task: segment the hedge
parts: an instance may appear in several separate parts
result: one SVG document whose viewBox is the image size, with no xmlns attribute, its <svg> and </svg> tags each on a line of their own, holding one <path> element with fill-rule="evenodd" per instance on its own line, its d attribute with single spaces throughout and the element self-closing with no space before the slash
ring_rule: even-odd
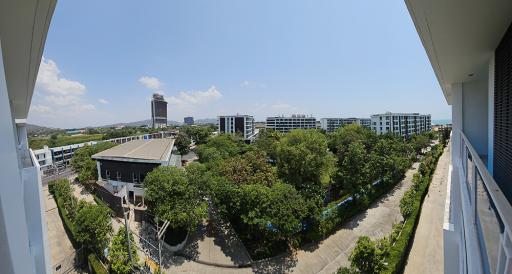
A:
<svg viewBox="0 0 512 274">
<path fill-rule="evenodd" d="M 49 186 L 49 191 L 53 196 L 57 206 L 60 217 L 63 222 L 64 228 L 74 248 L 76 249 L 80 248 L 81 245 L 78 243 L 76 235 L 76 227 L 73 221 L 68 217 L 68 213 L 64 206 L 63 205 L 61 198 L 54 190 L 51 184 Z"/>
<path fill-rule="evenodd" d="M 306 233 L 303 238 L 305 242 L 317 241 L 326 237 L 337 231 L 338 228 L 348 220 L 354 216 L 367 209 L 374 202 L 383 195 L 387 193 L 391 190 L 403 179 L 405 172 L 399 176 L 395 176 L 394 178 L 386 178 L 382 179 L 381 183 L 376 185 L 367 185 L 363 193 L 355 194 L 360 196 L 340 207 L 333 211 L 331 216 L 320 222 L 318 229 L 314 229 L 307 232 Z M 345 195 L 343 199 L 347 198 Z"/>
<path fill-rule="evenodd" d="M 89 269 L 91 270 L 92 274 L 108 274 L 108 271 L 98 259 L 96 255 L 93 253 L 92 253 L 88 255 L 88 261 Z"/>
<path fill-rule="evenodd" d="M 421 179 L 422 181 L 419 187 L 418 192 L 417 190 L 414 197 L 413 210 L 409 217 L 405 222 L 400 235 L 396 240 L 394 244 L 390 247 L 387 267 L 384 273 L 403 273 L 412 245 L 414 237 L 419 220 L 424 199 L 427 195 L 430 184 L 432 180 L 432 175 L 437 165 L 438 160 L 442 154 L 444 147 L 443 145 L 436 145 L 432 150 L 431 156 L 433 157 L 433 167 L 427 169 L 424 176 Z"/>
</svg>

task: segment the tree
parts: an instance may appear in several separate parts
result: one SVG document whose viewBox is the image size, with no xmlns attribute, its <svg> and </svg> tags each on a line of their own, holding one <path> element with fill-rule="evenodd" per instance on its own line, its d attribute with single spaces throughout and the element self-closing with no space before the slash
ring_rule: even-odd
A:
<svg viewBox="0 0 512 274">
<path fill-rule="evenodd" d="M 175 140 L 175 144 L 177 147 L 177 148 L 181 155 L 187 154 L 190 148 L 191 141 L 189 137 L 185 134 L 183 133 L 179 133 L 176 138 Z"/>
<path fill-rule="evenodd" d="M 77 240 L 88 250 L 96 253 L 97 254 L 103 254 L 103 250 L 107 247 L 113 231 L 109 209 L 104 206 L 93 204 L 87 202 L 81 201 L 79 205 L 75 220 Z"/>
<path fill-rule="evenodd" d="M 260 150 L 265 152 L 270 159 L 274 161 L 277 159 L 277 148 L 279 140 L 282 138 L 283 134 L 277 131 L 271 130 L 260 130 L 259 136 L 258 137 L 254 143 L 254 146 Z"/>
<path fill-rule="evenodd" d="M 357 189 L 370 183 L 369 179 L 370 169 L 368 163 L 370 159 L 363 144 L 359 141 L 355 141 L 349 145 L 345 153 L 341 167 L 340 172 L 342 178 L 343 184 L 344 189 L 348 190 L 351 192 Z"/>
<path fill-rule="evenodd" d="M 430 140 L 428 136 L 423 134 L 419 134 L 421 135 L 413 135 L 410 140 L 412 146 L 414 150 L 417 155 L 421 154 L 423 149 L 427 147 L 430 144 Z"/>
<path fill-rule="evenodd" d="M 233 135 L 227 134 L 223 134 L 209 139 L 206 144 L 200 145 L 197 149 L 197 153 L 199 157 L 199 161 L 203 163 L 209 163 L 214 162 L 236 156 L 245 152 L 248 150 L 248 146 L 240 139 Z"/>
<path fill-rule="evenodd" d="M 184 126 L 179 129 L 187 135 L 197 144 L 204 144 L 207 142 L 213 131 L 211 127 L 205 126 Z"/>
<path fill-rule="evenodd" d="M 98 176 L 96 162 L 90 157 L 93 155 L 107 149 L 114 147 L 116 144 L 109 142 L 102 142 L 95 145 L 86 145 L 82 147 L 75 151 L 71 160 L 71 167 L 78 175 L 77 179 L 81 182 L 87 182 L 92 180 L 96 180 Z"/>
<path fill-rule="evenodd" d="M 128 242 L 126 238 L 126 229 L 123 225 L 114 237 L 113 236 L 111 247 L 109 251 L 110 265 L 111 269 L 113 273 L 122 274 L 126 274 L 131 273 L 132 268 L 132 264 L 136 264 L 139 260 L 135 246 L 132 243 L 131 249 L 132 261 L 130 261 L 129 253 L 128 248 Z M 129 231 L 130 242 L 134 243 L 133 235 L 131 231 Z"/>
<path fill-rule="evenodd" d="M 68 217 L 72 219 L 74 218 L 76 213 L 78 202 L 77 198 L 74 196 L 73 191 L 68 180 L 66 179 L 60 179 L 51 183 L 51 186 L 57 198 L 61 200 L 67 212 Z"/>
<path fill-rule="evenodd" d="M 379 243 L 377 244 L 368 237 L 366 236 L 361 236 L 358 240 L 354 249 L 349 257 L 351 263 L 351 267 L 358 269 L 362 273 L 367 274 L 380 273 L 384 268 L 384 256 L 387 251 L 385 249 L 388 247 L 383 243 Z"/>
<path fill-rule="evenodd" d="M 233 157 L 226 160 L 221 163 L 218 170 L 219 174 L 226 177 L 237 184 L 264 184 L 269 186 L 278 180 L 276 170 L 268 162 L 267 157 L 265 152 L 257 150 L 251 151 L 244 154 Z"/>
<path fill-rule="evenodd" d="M 50 141 L 48 145 L 50 147 L 55 147 L 57 142 L 58 136 L 58 134 L 52 134 L 50 137 Z"/>
<path fill-rule="evenodd" d="M 328 150 L 326 137 L 315 130 L 306 130 L 298 129 L 292 131 L 283 137 L 279 143 L 277 151 L 277 169 L 280 177 L 283 181 L 292 185 L 301 192 L 316 192 L 331 181 L 330 179 L 335 170 L 336 161 L 333 155 Z"/>
<path fill-rule="evenodd" d="M 329 148 L 331 151 L 339 156 L 340 161 L 344 161 L 343 160 L 344 153 L 350 144 L 355 142 L 359 142 L 363 144 L 367 149 L 371 149 L 373 145 L 378 137 L 374 132 L 367 128 L 356 124 L 350 124 L 337 129 L 337 130 L 329 135 Z"/>
<path fill-rule="evenodd" d="M 162 220 L 166 220 L 170 222 L 170 227 L 176 229 L 185 228 L 189 231 L 194 231 L 199 223 L 207 216 L 207 204 L 199 192 L 199 187 L 187 179 L 186 171 L 170 166 L 160 166 L 149 173 L 144 180 L 145 196 L 150 212 Z"/>
</svg>

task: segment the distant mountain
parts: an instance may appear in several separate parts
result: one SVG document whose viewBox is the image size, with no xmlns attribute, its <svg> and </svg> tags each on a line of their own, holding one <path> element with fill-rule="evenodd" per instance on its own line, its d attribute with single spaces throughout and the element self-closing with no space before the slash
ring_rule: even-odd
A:
<svg viewBox="0 0 512 274">
<path fill-rule="evenodd" d="M 46 127 L 32 124 L 27 124 L 26 126 L 27 130 L 27 134 L 30 136 L 39 135 L 47 135 L 64 131 L 63 129 L 57 128 Z"/>
<path fill-rule="evenodd" d="M 102 128 L 116 127 L 120 126 L 135 127 L 139 127 L 145 125 L 151 125 L 151 120 L 149 119 L 145 120 L 132 122 L 119 123 L 101 126 L 98 126 Z M 176 121 L 170 120 L 168 120 L 168 125 L 181 125 L 182 123 Z"/>
<path fill-rule="evenodd" d="M 199 125 L 208 124 L 215 124 L 217 123 L 217 119 L 215 118 L 206 118 L 202 119 L 198 119 L 194 121 L 194 123 Z"/>
</svg>

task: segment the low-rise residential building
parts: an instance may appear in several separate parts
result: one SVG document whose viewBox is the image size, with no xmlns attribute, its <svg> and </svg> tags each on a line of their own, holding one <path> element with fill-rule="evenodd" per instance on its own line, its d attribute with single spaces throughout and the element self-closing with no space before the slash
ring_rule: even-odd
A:
<svg viewBox="0 0 512 274">
<path fill-rule="evenodd" d="M 181 157 L 178 153 L 174 145 L 174 139 L 170 138 L 164 138 L 162 139 L 135 140 L 116 146 L 93 155 L 91 158 L 96 160 L 98 173 L 98 185 L 110 192 L 110 195 L 121 198 L 123 204 L 130 202 L 144 207 L 144 195 L 143 182 L 148 173 L 160 166 L 181 166 Z M 122 206 L 118 204 L 111 204 L 112 199 L 104 196 L 100 194 L 105 201 L 114 209 Z"/>
<path fill-rule="evenodd" d="M 255 126 L 254 117 L 249 115 L 242 115 L 236 114 L 238 115 L 230 115 L 218 116 L 218 131 L 221 135 L 222 133 L 235 134 L 239 134 L 244 140 L 248 140 L 252 138 L 255 133 Z"/>
<path fill-rule="evenodd" d="M 366 127 L 370 128 L 371 120 L 372 119 L 366 118 L 324 118 L 320 119 L 320 127 L 328 132 L 332 132 L 341 127 L 345 125 L 352 124 L 357 124 Z"/>
<path fill-rule="evenodd" d="M 110 139 L 102 141 L 91 141 L 87 142 L 55 147 L 51 147 L 45 146 L 41 149 L 33 150 L 36 159 L 37 159 L 40 166 L 40 170 L 43 171 L 53 168 L 58 167 L 65 167 L 69 165 L 72 157 L 77 149 L 82 147 L 86 145 L 94 145 L 100 142 L 109 142 L 121 144 L 134 140 L 144 140 L 166 138 L 174 135 L 174 132 L 168 131 L 162 131 L 162 132 L 143 134 L 139 135 L 122 137 Z"/>
<path fill-rule="evenodd" d="M 430 114 L 408 113 L 395 113 L 387 112 L 383 114 L 375 114 L 371 116 L 371 129 L 378 134 L 382 134 L 391 133 L 405 137 L 416 134 L 422 134 L 420 133 L 431 131 L 431 118 Z"/>
<path fill-rule="evenodd" d="M 294 129 L 316 129 L 316 118 L 311 116 L 307 116 L 302 114 L 295 114 L 289 117 L 283 116 L 268 117 L 266 120 L 266 129 L 270 129 L 284 133 L 286 133 Z"/>
</svg>

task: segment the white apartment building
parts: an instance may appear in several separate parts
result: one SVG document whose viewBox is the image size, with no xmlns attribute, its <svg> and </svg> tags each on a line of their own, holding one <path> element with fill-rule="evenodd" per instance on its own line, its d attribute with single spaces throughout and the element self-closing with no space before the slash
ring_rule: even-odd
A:
<svg viewBox="0 0 512 274">
<path fill-rule="evenodd" d="M 408 113 L 395 113 L 387 112 L 383 114 L 375 114 L 371 116 L 371 129 L 378 134 L 382 134 L 391 133 L 405 137 L 407 137 L 416 134 L 422 134 L 420 133 L 431 131 L 431 118 L 430 114 Z"/>
<path fill-rule="evenodd" d="M 328 132 L 332 132 L 341 127 L 344 125 L 355 124 L 370 128 L 371 120 L 372 119 L 366 118 L 321 118 L 320 121 L 320 128 L 327 131 Z"/>
<path fill-rule="evenodd" d="M 426 1 L 422 0 L 405 0 L 406 4 L 446 100 L 452 110 L 451 163 L 444 214 L 443 238 L 445 273 L 485 273 L 498 274 L 512 273 L 512 84 L 512 1 L 485 0 L 475 1 L 453 0 L 449 1 L 439 0 Z"/>
<path fill-rule="evenodd" d="M 218 133 L 240 134 L 244 140 L 248 140 L 252 139 L 255 134 L 255 125 L 253 116 L 247 115 L 242 115 L 236 114 L 238 115 L 230 115 L 218 116 L 218 122 L 217 120 L 218 128 Z"/>
<path fill-rule="evenodd" d="M 0 131 L 1 135 L 0 150 L 0 172 L 2 176 L 0 184 L 0 273 L 39 274 L 52 273 L 51 265 L 51 254 L 49 248 L 45 215 L 45 198 L 42 191 L 39 163 L 28 145 L 26 122 L 44 47 L 46 37 L 55 6 L 56 0 L 26 0 L 22 1 L 0 1 Z"/>
<path fill-rule="evenodd" d="M 307 117 L 306 115 L 300 114 L 295 114 L 288 117 L 283 116 L 269 117 L 266 120 L 266 129 L 270 129 L 284 133 L 286 133 L 294 129 L 316 129 L 316 118 L 311 116 Z"/>
</svg>

